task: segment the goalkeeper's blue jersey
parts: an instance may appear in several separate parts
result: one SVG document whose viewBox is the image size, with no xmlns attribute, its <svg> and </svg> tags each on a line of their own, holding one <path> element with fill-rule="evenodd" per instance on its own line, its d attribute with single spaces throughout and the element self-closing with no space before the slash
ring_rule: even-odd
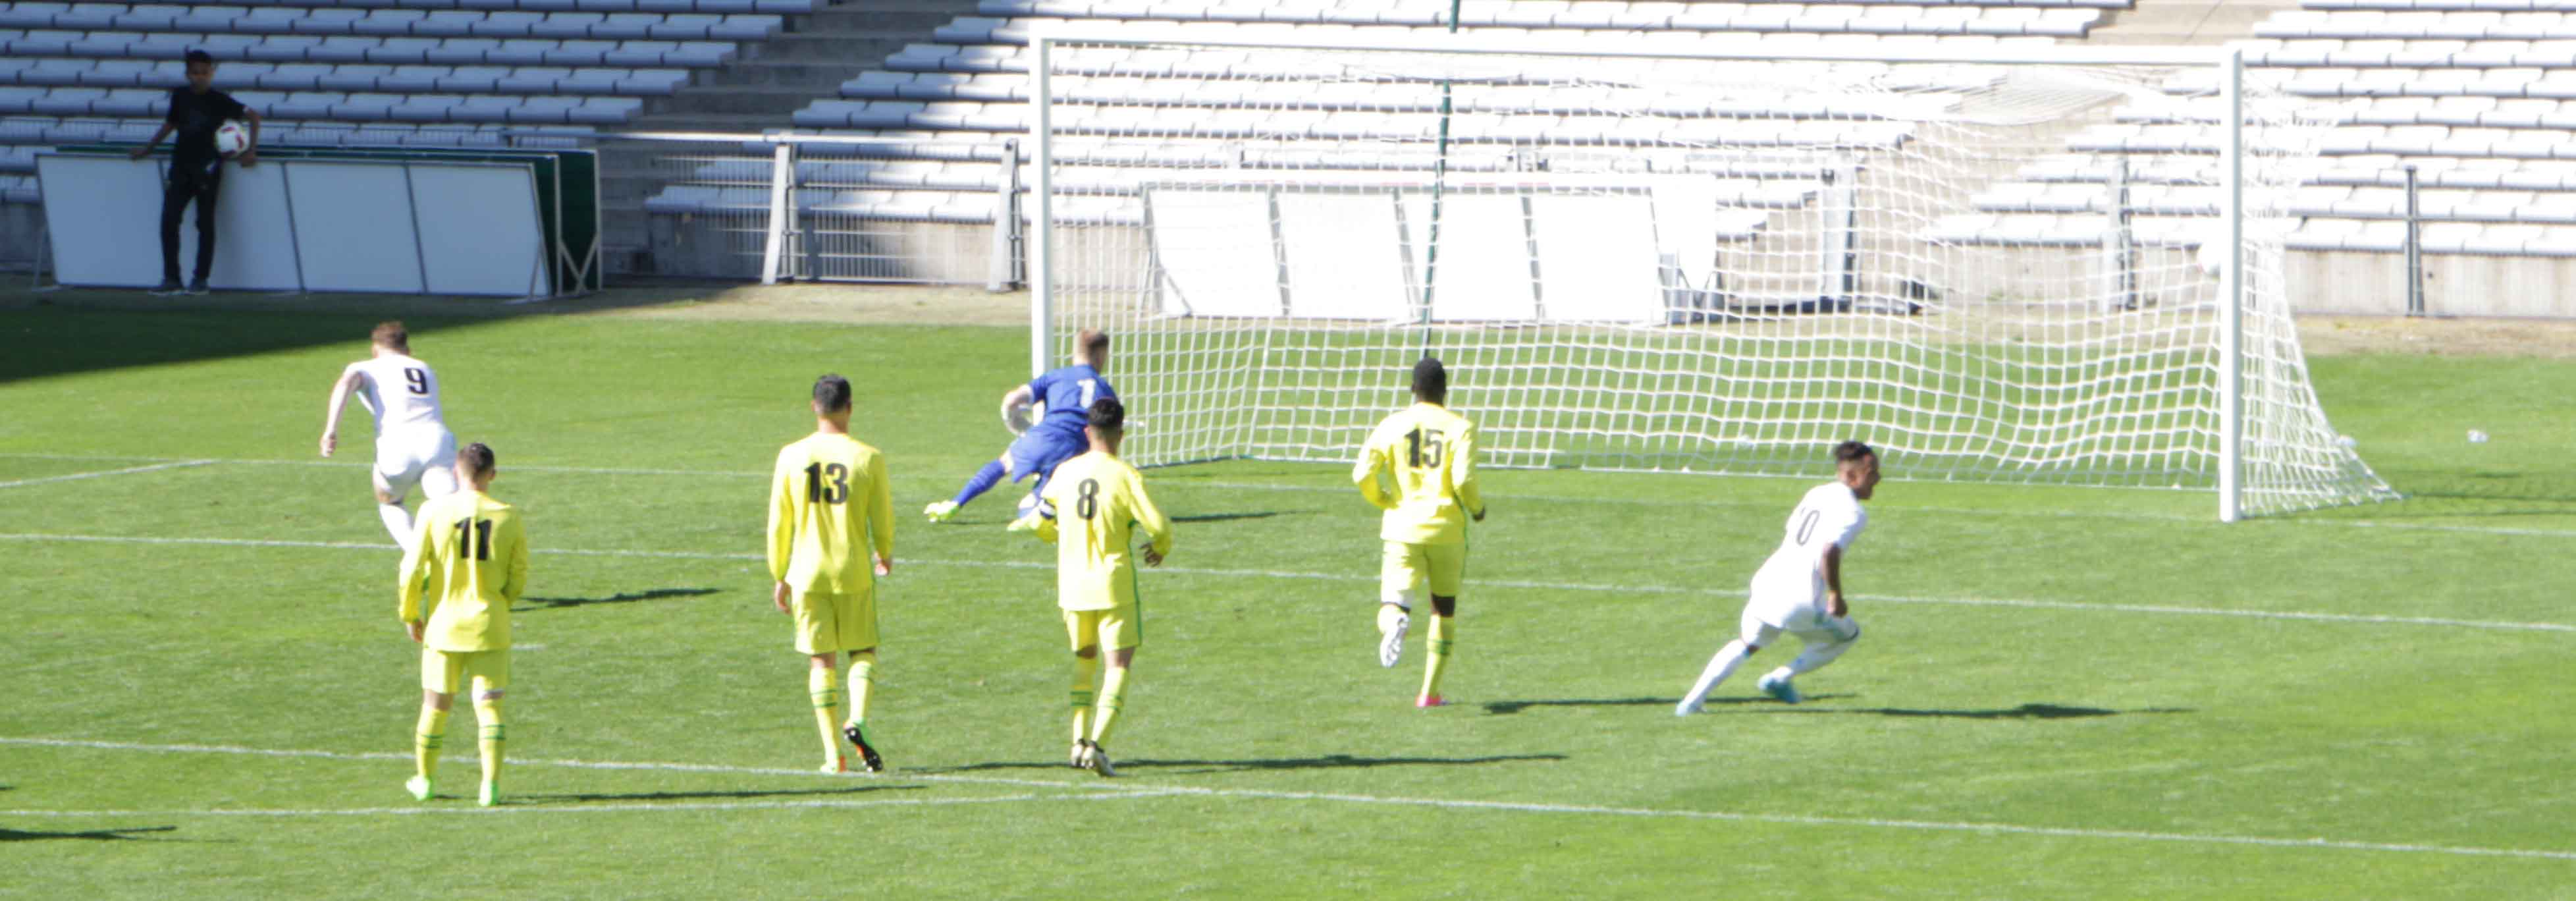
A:
<svg viewBox="0 0 2576 901">
<path fill-rule="evenodd" d="M 1029 385 L 1033 397 L 1045 404 L 1044 418 L 1032 427 L 1032 431 L 1043 430 L 1058 432 L 1080 439 L 1088 420 L 1088 408 L 1098 399 L 1118 397 L 1109 383 L 1092 365 L 1082 364 L 1052 370 L 1032 380 Z"/>
</svg>

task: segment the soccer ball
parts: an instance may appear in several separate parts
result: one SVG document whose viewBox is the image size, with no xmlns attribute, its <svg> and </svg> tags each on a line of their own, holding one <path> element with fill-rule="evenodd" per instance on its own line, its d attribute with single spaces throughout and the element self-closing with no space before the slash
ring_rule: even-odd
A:
<svg viewBox="0 0 2576 901">
<path fill-rule="evenodd" d="M 1025 433 L 1034 423 L 1044 416 L 1044 402 L 1035 403 L 1012 405 L 1003 411 L 1002 418 L 1005 429 L 1015 436 Z"/>
<path fill-rule="evenodd" d="M 249 147 L 249 134 L 239 121 L 226 121 L 217 130 L 214 137 L 215 148 L 220 156 L 229 159 Z"/>
</svg>

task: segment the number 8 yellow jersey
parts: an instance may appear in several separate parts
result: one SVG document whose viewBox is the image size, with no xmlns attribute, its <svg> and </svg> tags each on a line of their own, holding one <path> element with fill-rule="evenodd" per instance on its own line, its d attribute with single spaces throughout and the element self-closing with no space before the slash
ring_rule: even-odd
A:
<svg viewBox="0 0 2576 901">
<path fill-rule="evenodd" d="M 1090 452 L 1061 463 L 1050 477 L 1043 497 L 1053 508 L 1056 517 L 1041 524 L 1038 538 L 1059 544 L 1059 608 L 1066 610 L 1108 610 L 1134 603 L 1133 529 L 1141 527 L 1150 537 L 1156 554 L 1167 554 L 1172 546 L 1171 523 L 1146 493 L 1139 471 L 1106 453 Z"/>
<path fill-rule="evenodd" d="M 1439 405 L 1419 402 L 1386 418 L 1373 430 L 1351 475 L 1370 502 L 1383 509 L 1381 539 L 1394 543 L 1451 545 L 1465 543 L 1468 518 L 1484 508 L 1473 476 L 1477 430 L 1469 421 Z M 1390 495 L 1380 477 L 1392 476 L 1395 491 Z"/>
</svg>

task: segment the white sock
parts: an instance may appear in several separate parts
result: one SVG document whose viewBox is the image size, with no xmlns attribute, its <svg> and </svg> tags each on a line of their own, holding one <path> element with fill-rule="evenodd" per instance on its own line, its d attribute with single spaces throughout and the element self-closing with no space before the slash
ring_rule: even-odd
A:
<svg viewBox="0 0 2576 901">
<path fill-rule="evenodd" d="M 411 515 L 399 504 L 383 504 L 379 503 L 379 515 L 397 545 L 401 546 L 407 553 L 411 550 L 411 543 L 413 539 L 413 525 Z"/>
<path fill-rule="evenodd" d="M 1699 701 L 1712 689 L 1727 678 L 1743 663 L 1749 658 L 1751 651 L 1739 640 L 1730 642 L 1713 657 L 1689 693 L 1681 702 L 1684 706 Z"/>
</svg>

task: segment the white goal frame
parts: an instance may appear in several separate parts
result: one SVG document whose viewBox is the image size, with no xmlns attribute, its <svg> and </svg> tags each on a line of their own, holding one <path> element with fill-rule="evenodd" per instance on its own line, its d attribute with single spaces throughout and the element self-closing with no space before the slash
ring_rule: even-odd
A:
<svg viewBox="0 0 2576 901">
<path fill-rule="evenodd" d="M 2219 520 L 2232 523 L 2245 517 L 2244 320 L 2248 298 L 2245 276 L 2245 55 L 2241 49 L 2220 47 L 2130 47 L 1975 45 L 1953 49 L 1936 44 L 1850 48 L 1711 43 L 1683 53 L 1670 48 L 1586 41 L 1464 34 L 1397 40 L 1368 39 L 1347 35 L 1311 39 L 1192 37 L 1182 41 L 1153 30 L 1041 23 L 1029 34 L 1030 140 L 1033 170 L 1028 282 L 1031 287 L 1029 364 L 1033 375 L 1054 367 L 1057 240 L 1055 165 L 1058 149 L 1052 124 L 1054 59 L 1064 45 L 1145 47 L 1177 45 L 1223 49 L 1339 50 L 1540 56 L 1749 61 L 2158 66 L 2174 68 L 2201 67 L 2216 71 L 2225 122 L 2218 166 L 2227 180 L 2220 213 L 2227 244 L 2220 257 L 2202 259 L 2223 266 L 2218 297 L 2223 300 L 2217 331 L 2218 464 L 2215 470 Z"/>
</svg>

